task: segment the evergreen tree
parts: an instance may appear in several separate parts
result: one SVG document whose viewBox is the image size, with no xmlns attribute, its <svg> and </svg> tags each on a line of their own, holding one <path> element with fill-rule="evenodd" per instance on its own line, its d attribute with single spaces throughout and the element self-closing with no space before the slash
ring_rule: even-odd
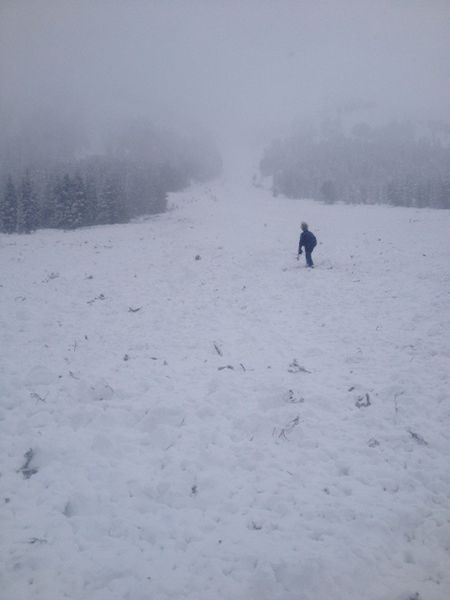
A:
<svg viewBox="0 0 450 600">
<path fill-rule="evenodd" d="M 439 192 L 439 197 L 437 205 L 440 208 L 446 209 L 450 209 L 450 178 L 441 182 Z"/>
<path fill-rule="evenodd" d="M 0 205 L 0 219 L 1 231 L 5 233 L 12 233 L 16 231 L 17 223 L 17 196 L 15 187 L 10 175 L 8 177 L 5 190 Z"/>
<path fill-rule="evenodd" d="M 29 173 L 27 172 L 22 181 L 18 205 L 17 230 L 20 233 L 29 233 L 37 228 L 38 224 L 38 212 L 36 199 Z"/>
<path fill-rule="evenodd" d="M 401 187 L 401 206 L 412 206 L 417 203 L 416 192 L 416 188 L 413 176 L 410 173 L 403 181 Z"/>
<path fill-rule="evenodd" d="M 112 208 L 113 196 L 114 192 L 110 184 L 105 183 L 102 189 L 98 199 L 97 213 L 97 217 L 96 222 L 99 224 L 109 224 L 113 222 L 112 217 Z"/>
<path fill-rule="evenodd" d="M 385 197 L 384 199 L 386 203 L 392 206 L 400 206 L 401 202 L 399 190 L 396 182 L 391 180 L 386 184 L 385 191 Z"/>
<path fill-rule="evenodd" d="M 92 176 L 88 176 L 85 181 L 85 187 L 86 207 L 87 211 L 86 216 L 86 224 L 91 225 L 97 222 L 98 203 L 96 187 L 95 181 Z"/>
<path fill-rule="evenodd" d="M 45 186 L 44 193 L 44 197 L 40 213 L 41 227 L 47 228 L 56 227 L 56 211 L 57 195 L 56 191 L 57 183 L 54 178 L 49 178 Z"/>
<path fill-rule="evenodd" d="M 443 186 L 442 180 L 436 178 L 431 181 L 430 186 L 430 199 L 429 206 L 433 208 L 445 208 L 446 201 L 445 196 L 445 186 Z"/>
<path fill-rule="evenodd" d="M 88 209 L 86 191 L 84 183 L 80 175 L 78 173 L 70 184 L 72 184 L 71 191 L 70 218 L 71 222 L 70 226 L 73 228 L 81 227 L 88 224 Z"/>
<path fill-rule="evenodd" d="M 428 182 L 424 182 L 423 180 L 419 180 L 419 182 L 416 186 L 416 207 L 421 208 L 428 206 L 429 196 L 429 187 Z"/>
<path fill-rule="evenodd" d="M 331 204 L 335 202 L 337 198 L 337 192 L 335 184 L 329 179 L 323 182 L 320 189 L 320 192 L 323 199 L 327 204 Z"/>
<path fill-rule="evenodd" d="M 262 175 L 273 177 L 273 189 L 289 197 L 308 197 L 319 198 L 329 203 L 342 198 L 349 202 L 376 203 L 384 202 L 394 206 L 426 206 L 438 208 L 448 205 L 448 166 L 450 159 L 450 147 L 441 143 L 431 143 L 425 139 L 415 139 L 412 128 L 407 125 L 392 123 L 386 127 L 370 128 L 366 125 L 355 126 L 351 137 L 330 127 L 328 122 L 324 128 L 321 136 L 309 136 L 301 132 L 283 141 L 274 142 L 266 150 L 260 165 Z"/>
<path fill-rule="evenodd" d="M 109 177 L 106 181 L 101 192 L 98 203 L 97 223 L 102 224 L 110 224 L 124 222 L 127 220 L 127 215 L 126 210 L 123 204 L 121 191 L 117 177 Z"/>
<path fill-rule="evenodd" d="M 55 217 L 54 221 L 55 227 L 66 229 L 72 227 L 73 218 L 72 217 L 72 205 L 74 201 L 74 187 L 71 179 L 69 175 L 65 174 L 63 178 L 58 179 L 54 190 L 55 212 Z"/>
</svg>

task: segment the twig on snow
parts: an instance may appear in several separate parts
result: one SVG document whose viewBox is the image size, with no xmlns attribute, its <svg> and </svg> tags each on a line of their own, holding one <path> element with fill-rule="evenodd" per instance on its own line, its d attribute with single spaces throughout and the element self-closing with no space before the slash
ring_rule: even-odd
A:
<svg viewBox="0 0 450 600">
<path fill-rule="evenodd" d="M 17 471 L 22 473 L 25 479 L 29 479 L 30 477 L 38 472 L 38 469 L 30 467 L 30 464 L 35 455 L 34 450 L 31 448 L 24 454 L 25 462 Z"/>
<path fill-rule="evenodd" d="M 423 445 L 428 446 L 428 442 L 419 434 L 409 429 L 407 431 L 411 436 L 419 445 Z"/>
<path fill-rule="evenodd" d="M 399 409 L 397 398 L 404 394 L 404 390 L 400 392 L 395 394 L 394 397 L 394 403 L 395 417 L 395 421 L 397 421 Z"/>
<path fill-rule="evenodd" d="M 298 363 L 297 359 L 293 359 L 293 360 L 289 365 L 288 372 L 293 373 L 303 372 L 306 373 L 312 373 Z"/>
<path fill-rule="evenodd" d="M 88 304 L 92 304 L 96 301 L 99 300 L 104 300 L 107 298 L 104 296 L 105 295 L 101 293 L 100 295 L 86 302 Z"/>
<path fill-rule="evenodd" d="M 364 396 L 359 396 L 355 402 L 355 406 L 359 408 L 367 407 L 371 405 L 370 396 L 368 393 L 365 393 Z"/>
<path fill-rule="evenodd" d="M 290 388 L 284 396 L 286 402 L 294 404 L 298 403 L 302 403 L 305 401 L 303 397 L 299 397 L 295 395 L 294 391 Z"/>
<path fill-rule="evenodd" d="M 37 403 L 38 401 L 46 403 L 46 398 L 48 394 L 48 392 L 44 398 L 40 396 L 40 395 L 35 392 L 31 392 L 30 394 L 31 398 L 35 399 Z"/>
<path fill-rule="evenodd" d="M 278 433 L 277 428 L 274 428 L 273 433 L 274 438 L 277 434 L 277 439 L 283 439 L 288 441 L 288 439 L 287 435 L 292 432 L 293 429 L 299 424 L 300 418 L 301 417 L 297 416 L 295 418 L 288 422 L 285 426 L 286 427 L 281 428 L 279 432 Z"/>
</svg>

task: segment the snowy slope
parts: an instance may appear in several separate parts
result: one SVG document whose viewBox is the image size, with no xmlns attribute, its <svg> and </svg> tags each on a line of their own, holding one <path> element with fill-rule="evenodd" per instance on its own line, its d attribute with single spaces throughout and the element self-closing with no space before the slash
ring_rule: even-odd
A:
<svg viewBox="0 0 450 600">
<path fill-rule="evenodd" d="M 139 223 L 66 232 L 41 231 L 29 236 L 1 236 L 0 315 L 1 404 L 0 415 L 0 599 L 5 600 L 332 600 L 447 600 L 450 596 L 449 325 L 448 212 L 380 207 L 323 206 L 314 202 L 276 199 L 246 183 L 251 174 L 242 181 L 227 180 L 172 196 L 171 212 Z M 313 272 L 295 260 L 299 223 L 305 219 L 319 239 Z"/>
</svg>

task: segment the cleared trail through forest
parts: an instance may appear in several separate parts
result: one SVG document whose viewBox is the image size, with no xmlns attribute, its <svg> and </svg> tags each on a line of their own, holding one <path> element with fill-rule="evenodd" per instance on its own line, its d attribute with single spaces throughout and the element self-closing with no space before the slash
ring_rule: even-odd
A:
<svg viewBox="0 0 450 600">
<path fill-rule="evenodd" d="M 90 228 L 71 232 L 41 231 L 29 236 L 1 236 L 1 358 L 0 471 L 2 592 L 7 599 L 157 600 L 329 600 L 447 600 L 450 594 L 449 437 L 448 369 L 449 293 L 447 234 L 450 216 L 444 211 L 332 205 L 278 198 L 247 183 L 252 175 L 191 188 L 173 196 L 169 213 L 134 224 Z M 313 272 L 295 260 L 300 222 L 305 219 L 319 239 Z"/>
</svg>

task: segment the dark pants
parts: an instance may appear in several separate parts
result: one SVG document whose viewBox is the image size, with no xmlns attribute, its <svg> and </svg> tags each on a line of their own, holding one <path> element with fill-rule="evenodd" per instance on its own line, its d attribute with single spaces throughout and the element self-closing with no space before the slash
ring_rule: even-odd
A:
<svg viewBox="0 0 450 600">
<path fill-rule="evenodd" d="M 308 267 L 313 267 L 314 265 L 313 263 L 311 253 L 312 255 L 312 250 L 306 250 L 305 248 L 305 253 L 306 263 Z"/>
</svg>

